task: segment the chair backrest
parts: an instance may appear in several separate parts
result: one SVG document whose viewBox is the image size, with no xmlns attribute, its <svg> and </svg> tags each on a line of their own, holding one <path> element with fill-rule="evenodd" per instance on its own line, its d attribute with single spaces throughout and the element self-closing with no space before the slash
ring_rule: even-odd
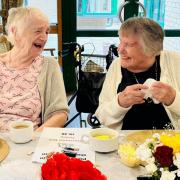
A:
<svg viewBox="0 0 180 180">
<path fill-rule="evenodd" d="M 79 73 L 77 79 L 78 79 L 77 84 L 78 84 L 77 91 L 76 104 L 76 108 L 78 112 L 89 113 L 94 113 L 98 106 L 99 102 L 98 98 L 102 88 L 106 73 L 106 56 L 104 55 L 86 54 L 82 54 L 78 66 L 79 67 L 78 72 Z"/>
<path fill-rule="evenodd" d="M 11 45 L 9 41 L 7 39 L 5 35 L 0 35 L 0 53 L 3 53 L 9 51 L 11 49 Z"/>
<path fill-rule="evenodd" d="M 108 54 L 106 56 L 106 65 L 107 63 L 106 68 L 108 71 L 109 67 L 111 64 L 114 58 L 114 57 L 118 57 L 118 51 L 117 47 L 113 44 L 109 46 Z"/>
</svg>

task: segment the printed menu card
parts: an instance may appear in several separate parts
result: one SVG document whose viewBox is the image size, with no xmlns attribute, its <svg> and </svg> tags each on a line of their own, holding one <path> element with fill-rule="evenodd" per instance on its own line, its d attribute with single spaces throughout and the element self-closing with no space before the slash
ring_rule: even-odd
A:
<svg viewBox="0 0 180 180">
<path fill-rule="evenodd" d="M 44 129 L 41 135 L 38 143 L 32 158 L 32 162 L 43 163 L 45 162 L 48 154 L 52 152 L 63 152 L 67 151 L 72 152 L 76 154 L 76 158 L 78 158 L 82 160 L 89 160 L 93 163 L 95 163 L 95 152 L 89 149 L 88 139 L 88 135 L 91 130 L 92 129 L 86 128 L 44 128 Z"/>
</svg>

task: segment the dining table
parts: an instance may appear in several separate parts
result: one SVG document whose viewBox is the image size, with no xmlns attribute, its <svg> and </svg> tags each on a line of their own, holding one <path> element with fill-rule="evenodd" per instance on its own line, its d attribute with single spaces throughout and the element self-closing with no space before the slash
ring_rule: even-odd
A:
<svg viewBox="0 0 180 180">
<path fill-rule="evenodd" d="M 96 152 L 95 155 L 95 166 L 106 176 L 108 180 L 136 180 L 137 176 L 145 174 L 145 170 L 144 167 L 140 166 L 132 168 L 125 165 L 120 161 L 120 158 L 118 154 L 118 150 L 113 152 L 105 153 L 100 153 Z M 9 153 L 5 159 L 0 163 L 0 170 L 5 165 L 9 163 L 18 161 L 22 160 L 23 161 L 27 161 L 32 164 L 40 170 L 41 164 L 32 162 L 32 156 L 34 152 L 40 137 L 41 133 L 34 133 L 34 137 L 33 138 L 30 142 L 22 144 L 17 144 L 11 141 L 8 133 L 0 133 L 0 138 L 5 140 L 7 143 L 9 147 Z M 119 132 L 121 137 L 124 137 L 130 134 L 135 131 L 127 130 L 122 130 L 120 131 Z M 20 168 L 26 168 L 25 165 Z M 27 179 L 22 179 L 25 180 Z"/>
</svg>

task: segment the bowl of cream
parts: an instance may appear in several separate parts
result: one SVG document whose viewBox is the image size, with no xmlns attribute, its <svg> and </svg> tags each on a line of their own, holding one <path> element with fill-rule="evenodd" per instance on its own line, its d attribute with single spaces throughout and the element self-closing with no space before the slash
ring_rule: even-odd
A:
<svg viewBox="0 0 180 180">
<path fill-rule="evenodd" d="M 112 129 L 108 128 L 98 128 L 91 131 L 89 137 L 89 143 L 90 149 L 95 151 L 98 152 L 102 152 L 107 153 L 105 152 L 110 152 L 114 151 L 118 149 L 119 139 L 119 133 L 116 131 Z"/>
</svg>

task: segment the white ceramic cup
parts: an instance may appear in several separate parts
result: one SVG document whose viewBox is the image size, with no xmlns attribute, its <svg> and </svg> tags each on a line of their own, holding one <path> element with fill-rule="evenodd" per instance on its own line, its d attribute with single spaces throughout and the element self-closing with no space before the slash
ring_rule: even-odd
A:
<svg viewBox="0 0 180 180">
<path fill-rule="evenodd" d="M 98 128 L 96 129 L 91 131 L 89 137 L 89 143 L 90 149 L 99 152 L 109 152 L 114 151 L 118 149 L 119 141 L 119 133 L 116 131 L 112 129 L 108 128 Z M 102 136 L 102 140 L 101 138 Z"/>
<path fill-rule="evenodd" d="M 25 121 L 21 120 L 23 121 L 15 121 L 10 124 L 10 138 L 13 142 L 18 143 L 25 143 L 31 141 L 33 137 L 33 123 L 30 121 Z"/>
</svg>

